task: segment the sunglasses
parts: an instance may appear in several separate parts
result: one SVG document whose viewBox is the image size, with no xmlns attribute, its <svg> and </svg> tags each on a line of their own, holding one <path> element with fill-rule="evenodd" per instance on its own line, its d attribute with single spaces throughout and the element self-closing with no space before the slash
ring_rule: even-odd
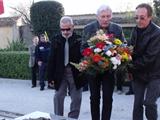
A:
<svg viewBox="0 0 160 120">
<path fill-rule="evenodd" d="M 72 28 L 67 28 L 65 29 L 61 28 L 61 31 L 70 31 L 71 29 Z"/>
<path fill-rule="evenodd" d="M 137 20 L 139 19 L 140 20 L 145 20 L 145 17 L 141 16 L 138 17 L 139 16 L 134 17 L 136 21 Z"/>
</svg>

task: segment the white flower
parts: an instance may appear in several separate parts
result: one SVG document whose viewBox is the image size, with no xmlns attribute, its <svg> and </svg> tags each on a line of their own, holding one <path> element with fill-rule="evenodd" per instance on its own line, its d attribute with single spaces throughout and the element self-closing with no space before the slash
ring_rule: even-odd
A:
<svg viewBox="0 0 160 120">
<path fill-rule="evenodd" d="M 104 53 L 108 56 L 111 56 L 112 54 L 113 53 L 109 50 Z"/>
<path fill-rule="evenodd" d="M 117 68 L 121 63 L 120 59 L 117 59 L 117 57 L 111 57 L 110 59 L 113 65 L 113 69 L 117 69 Z"/>
<path fill-rule="evenodd" d="M 97 48 L 93 50 L 95 51 L 93 52 L 98 53 L 102 51 L 102 49 L 98 48 Z"/>
<path fill-rule="evenodd" d="M 109 45 L 113 44 L 113 43 L 109 41 L 105 41 L 105 43 Z"/>
</svg>

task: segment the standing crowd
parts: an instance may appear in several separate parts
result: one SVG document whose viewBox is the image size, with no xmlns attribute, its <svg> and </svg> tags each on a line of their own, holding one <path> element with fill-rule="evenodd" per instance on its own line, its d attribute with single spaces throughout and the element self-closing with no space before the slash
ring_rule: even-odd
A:
<svg viewBox="0 0 160 120">
<path fill-rule="evenodd" d="M 36 87 L 36 74 L 38 70 L 38 76 L 40 83 L 40 91 L 44 90 L 45 86 L 45 81 L 47 77 L 48 83 L 48 88 L 55 88 L 55 94 L 53 99 L 54 107 L 54 113 L 57 115 L 63 116 L 64 112 L 64 101 L 68 91 L 71 99 L 70 110 L 67 117 L 78 119 L 80 112 L 81 103 L 82 99 L 82 95 L 83 87 L 87 85 L 89 86 L 90 96 L 90 104 L 91 116 L 92 120 L 110 120 L 111 118 L 113 98 L 113 93 L 115 85 L 117 85 L 117 90 L 122 92 L 122 84 L 127 72 L 130 79 L 130 88 L 127 94 L 134 94 L 134 103 L 132 119 L 135 120 L 144 120 L 144 114 L 148 120 L 158 120 L 158 114 L 156 101 L 160 96 L 160 36 L 160 27 L 155 24 L 152 20 L 153 12 L 152 8 L 149 4 L 143 3 L 137 6 L 135 10 L 135 17 L 136 25 L 133 30 L 131 34 L 131 38 L 128 40 L 126 40 L 121 26 L 115 23 L 111 22 L 112 18 L 112 10 L 109 6 L 105 5 L 100 6 L 97 10 L 96 16 L 96 20 L 86 25 L 84 28 L 82 36 L 79 35 L 74 32 L 74 24 L 72 18 L 68 16 L 64 16 L 60 19 L 59 28 L 60 26 L 60 31 L 59 35 L 56 35 L 53 39 L 49 41 L 48 37 L 44 34 L 37 36 L 33 37 L 33 45 L 29 47 L 30 54 L 30 58 L 29 65 L 32 71 L 32 87 Z M 86 77 L 79 77 L 80 73 L 70 62 L 79 63 L 82 58 L 82 50 L 89 46 L 87 40 L 94 36 L 98 30 L 102 29 L 106 34 L 112 34 L 126 44 L 133 47 L 132 52 L 132 59 L 131 63 L 127 67 L 126 71 L 120 71 L 108 70 L 102 74 L 98 74 L 94 76 L 88 74 Z M 102 102 L 100 101 L 102 97 Z"/>
</svg>

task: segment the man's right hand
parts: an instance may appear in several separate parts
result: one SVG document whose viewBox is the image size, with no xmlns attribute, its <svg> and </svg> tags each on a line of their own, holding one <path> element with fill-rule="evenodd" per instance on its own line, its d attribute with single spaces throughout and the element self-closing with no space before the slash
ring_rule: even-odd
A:
<svg viewBox="0 0 160 120">
<path fill-rule="evenodd" d="M 38 66 L 41 66 L 42 65 L 42 61 L 38 61 Z"/>
</svg>

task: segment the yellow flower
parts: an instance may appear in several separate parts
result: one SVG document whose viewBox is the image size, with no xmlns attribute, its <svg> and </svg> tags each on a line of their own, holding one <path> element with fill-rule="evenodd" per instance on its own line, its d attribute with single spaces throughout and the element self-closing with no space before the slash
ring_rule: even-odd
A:
<svg viewBox="0 0 160 120">
<path fill-rule="evenodd" d="M 112 42 L 117 45 L 121 45 L 122 44 L 121 40 L 117 39 L 116 39 Z"/>
<path fill-rule="evenodd" d="M 125 51 L 121 56 L 122 56 L 122 61 L 128 61 L 128 55 Z"/>
</svg>

